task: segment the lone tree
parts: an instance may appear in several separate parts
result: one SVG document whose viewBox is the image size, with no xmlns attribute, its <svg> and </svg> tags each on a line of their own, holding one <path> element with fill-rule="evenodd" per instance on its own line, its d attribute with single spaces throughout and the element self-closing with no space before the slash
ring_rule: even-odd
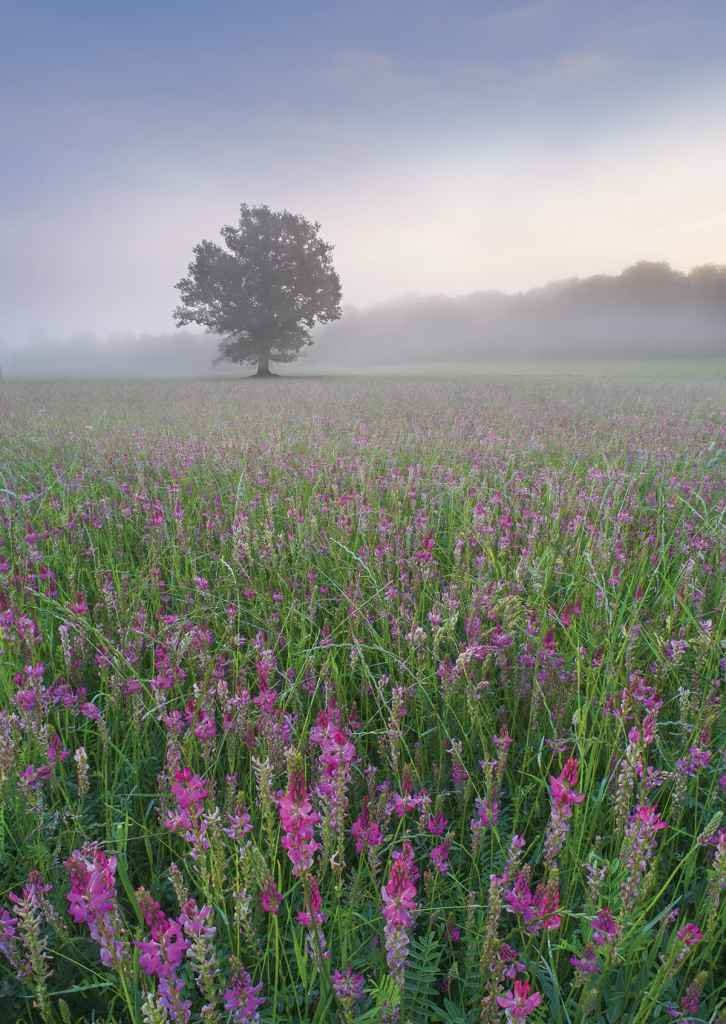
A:
<svg viewBox="0 0 726 1024">
<path fill-rule="evenodd" d="M 199 324 L 221 337 L 217 360 L 256 364 L 258 377 L 271 377 L 270 362 L 291 362 L 297 358 L 301 349 L 312 344 L 310 329 L 316 324 L 340 318 L 341 283 L 332 263 L 332 246 L 319 236 L 320 225 L 288 211 L 272 211 L 267 205 L 251 206 L 242 203 L 238 227 L 224 226 L 221 232 L 226 248 L 206 240 L 197 245 L 186 276 L 176 284 L 182 301 L 174 312 L 175 325 Z"/>
</svg>

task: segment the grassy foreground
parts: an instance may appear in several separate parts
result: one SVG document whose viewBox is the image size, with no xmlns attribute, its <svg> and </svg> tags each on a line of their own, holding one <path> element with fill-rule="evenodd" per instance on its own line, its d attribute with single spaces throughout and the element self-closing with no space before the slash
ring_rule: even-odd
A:
<svg viewBox="0 0 726 1024">
<path fill-rule="evenodd" d="M 56 1022 L 400 1021 L 713 1022 L 725 1020 L 726 876 L 724 650 L 725 383 L 716 379 L 621 381 L 502 376 L 438 380 L 370 379 L 122 383 L 0 382 L 0 1020 Z"/>
</svg>

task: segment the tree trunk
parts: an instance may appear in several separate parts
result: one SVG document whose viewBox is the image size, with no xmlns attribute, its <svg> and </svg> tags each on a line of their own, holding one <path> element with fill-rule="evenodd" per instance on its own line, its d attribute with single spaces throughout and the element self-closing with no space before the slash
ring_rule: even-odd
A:
<svg viewBox="0 0 726 1024">
<path fill-rule="evenodd" d="M 264 378 L 275 376 L 270 370 L 269 363 L 270 362 L 269 353 L 265 353 L 258 356 L 258 360 L 257 371 L 255 376 L 260 377 L 266 377 Z"/>
</svg>

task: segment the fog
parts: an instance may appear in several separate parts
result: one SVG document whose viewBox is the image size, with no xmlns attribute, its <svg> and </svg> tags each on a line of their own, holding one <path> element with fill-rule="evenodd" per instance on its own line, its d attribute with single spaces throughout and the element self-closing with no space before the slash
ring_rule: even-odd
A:
<svg viewBox="0 0 726 1024">
<path fill-rule="evenodd" d="M 319 221 L 341 278 L 344 317 L 316 334 L 299 367 L 311 369 L 494 357 L 711 354 L 723 352 L 723 272 L 690 269 L 726 263 L 726 63 L 726 5 L 715 0 L 689 5 L 672 0 L 614 0 L 608 5 L 569 0 L 491 0 L 446 8 L 431 0 L 340 5 L 326 0 L 253 6 L 227 3 L 158 5 L 42 1 L 7 5 L 0 32 L 0 366 L 6 375 L 190 375 L 247 372 L 230 365 L 213 367 L 215 340 L 173 331 L 174 285 L 185 272 L 194 245 L 233 221 L 241 203 L 264 203 Z M 642 261 L 671 263 L 638 272 L 621 270 Z"/>
<path fill-rule="evenodd" d="M 486 290 L 459 297 L 438 295 L 410 296 L 360 309 L 347 307 L 340 320 L 314 331 L 314 343 L 286 373 L 486 360 L 656 358 L 726 356 L 726 266 L 707 265 L 683 274 L 663 262 L 641 262 L 614 276 L 603 275 L 558 282 L 517 294 Z M 209 334 L 181 331 L 155 334 L 80 335 L 63 338 L 36 337 L 21 345 L 0 344 L 1 366 L 5 376 L 136 377 L 195 377 L 250 372 L 233 364 L 216 362 L 217 338 Z"/>
</svg>

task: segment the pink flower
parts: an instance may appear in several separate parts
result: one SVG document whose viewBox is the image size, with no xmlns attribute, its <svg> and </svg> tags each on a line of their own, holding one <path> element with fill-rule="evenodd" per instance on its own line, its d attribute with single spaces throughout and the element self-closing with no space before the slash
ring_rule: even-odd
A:
<svg viewBox="0 0 726 1024">
<path fill-rule="evenodd" d="M 606 907 L 599 911 L 592 922 L 593 941 L 596 945 L 601 946 L 613 942 L 618 936 L 620 929 L 614 917 L 608 908 Z"/>
<path fill-rule="evenodd" d="M 447 839 L 442 842 L 431 850 L 431 859 L 436 869 L 440 874 L 445 875 L 450 871 L 449 859 L 449 853 L 450 843 Z"/>
<path fill-rule="evenodd" d="M 584 794 L 580 793 L 574 788 L 577 784 L 579 768 L 579 761 L 574 758 L 568 758 L 559 776 L 551 776 L 549 782 L 551 799 L 553 804 L 563 816 L 567 817 L 571 815 L 573 805 L 582 803 L 585 799 Z"/>
<path fill-rule="evenodd" d="M 106 966 L 115 966 L 122 958 L 125 952 L 124 942 L 120 934 L 120 917 L 117 909 L 115 886 L 116 856 L 108 856 L 96 844 L 87 844 L 82 849 L 74 851 L 65 863 L 72 887 L 66 896 L 69 907 L 69 914 L 75 922 L 87 924 L 92 938 L 99 944 L 101 961 Z"/>
<path fill-rule="evenodd" d="M 593 947 L 586 947 L 583 953 L 582 957 L 570 957 L 570 964 L 576 968 L 576 970 L 582 974 L 596 974 L 600 972 L 600 968 L 598 964 L 596 954 Z"/>
<path fill-rule="evenodd" d="M 233 977 L 230 986 L 223 992 L 223 1000 L 225 1009 L 235 1024 L 252 1024 L 260 1019 L 258 1011 L 266 1000 L 258 995 L 262 988 L 262 983 L 253 986 L 249 972 L 240 968 Z"/>
<path fill-rule="evenodd" d="M 189 944 L 183 937 L 182 927 L 178 921 L 169 918 L 163 928 L 157 931 L 155 937 L 148 941 L 140 941 L 135 944 L 141 952 L 139 964 L 144 972 L 149 975 L 154 975 L 160 978 L 173 976 L 183 960 Z"/>
<path fill-rule="evenodd" d="M 282 900 L 282 895 L 271 879 L 263 888 L 260 893 L 260 902 L 263 910 L 267 913 L 276 915 Z"/>
<path fill-rule="evenodd" d="M 703 934 L 697 925 L 693 923 L 687 923 L 681 927 L 677 933 L 677 938 L 687 946 L 692 946 L 703 940 Z"/>
<path fill-rule="evenodd" d="M 203 801 L 208 795 L 208 790 L 202 778 L 192 773 L 189 767 L 177 772 L 175 776 L 176 781 L 171 787 L 171 791 L 175 798 L 178 806 L 183 810 L 187 810 L 191 807 Z"/>
<path fill-rule="evenodd" d="M 386 922 L 385 933 L 387 960 L 391 977 L 402 985 L 409 942 L 408 931 L 413 927 L 413 915 L 417 909 L 416 896 L 416 883 L 418 879 L 418 871 L 414 862 L 414 853 L 410 843 L 406 843 L 401 850 L 394 852 L 392 865 L 387 884 L 383 886 L 381 892 L 384 905 L 383 914 Z"/>
<path fill-rule="evenodd" d="M 543 1002 L 540 994 L 536 992 L 530 993 L 530 982 L 514 981 L 513 990 L 502 996 L 497 996 L 497 1002 L 500 1007 L 506 1010 L 509 1018 L 513 1020 L 524 1020 Z"/>
<path fill-rule="evenodd" d="M 521 871 L 515 880 L 513 888 L 505 892 L 504 898 L 507 908 L 511 912 L 520 914 L 527 925 L 527 931 L 534 934 L 542 929 L 553 930 L 560 926 L 561 918 L 557 911 L 559 907 L 559 892 L 556 886 L 539 884 L 534 892 L 530 890 L 525 873 Z"/>
<path fill-rule="evenodd" d="M 426 827 L 430 834 L 439 836 L 444 834 L 448 824 L 447 820 L 443 814 L 439 814 L 435 816 L 431 815 L 427 818 Z"/>
<path fill-rule="evenodd" d="M 478 815 L 470 820 L 470 825 L 473 833 L 476 837 L 483 829 L 495 826 L 498 820 L 499 806 L 497 799 L 491 800 L 484 798 L 477 798 L 475 802 L 475 808 Z"/>
<path fill-rule="evenodd" d="M 333 988 L 337 998 L 343 1002 L 351 1003 L 358 1001 L 363 997 L 365 981 L 364 975 L 354 973 L 350 967 L 343 972 L 336 970 L 333 974 L 331 979 Z"/>
<path fill-rule="evenodd" d="M 283 832 L 282 845 L 287 850 L 289 858 L 293 866 L 293 874 L 299 875 L 311 869 L 315 852 L 321 847 L 314 839 L 314 826 L 320 821 L 320 816 L 314 811 L 306 790 L 304 777 L 300 771 L 293 771 L 290 775 L 287 792 L 278 796 L 277 801 Z"/>
<path fill-rule="evenodd" d="M 368 799 L 364 798 L 362 811 L 351 827 L 351 833 L 354 837 L 356 853 L 360 854 L 366 849 L 378 847 L 382 844 L 383 839 L 380 827 L 377 822 L 370 820 L 368 809 Z"/>
</svg>

